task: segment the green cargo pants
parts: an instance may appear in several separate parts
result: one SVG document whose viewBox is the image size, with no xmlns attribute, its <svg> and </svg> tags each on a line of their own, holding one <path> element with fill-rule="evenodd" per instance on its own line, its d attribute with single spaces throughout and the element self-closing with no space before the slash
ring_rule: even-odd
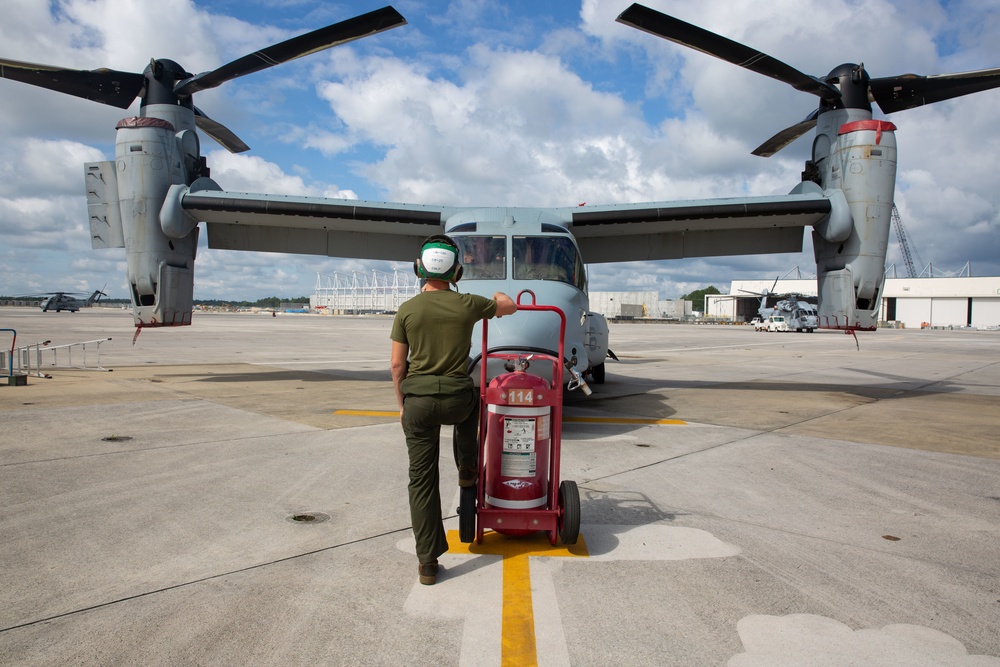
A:
<svg viewBox="0 0 1000 667">
<path fill-rule="evenodd" d="M 457 467 L 476 469 L 478 462 L 478 393 L 471 380 L 458 382 L 449 377 L 434 387 L 428 386 L 427 378 L 408 378 L 400 385 L 404 395 L 403 413 L 401 422 L 406 439 L 409 461 L 409 478 L 408 491 L 412 525 L 419 562 L 424 563 L 435 560 L 448 550 L 447 538 L 444 530 L 439 485 L 440 430 L 442 425 L 454 425 L 453 436 L 454 457 Z M 449 391 L 445 393 L 424 394 L 429 391 Z"/>
</svg>

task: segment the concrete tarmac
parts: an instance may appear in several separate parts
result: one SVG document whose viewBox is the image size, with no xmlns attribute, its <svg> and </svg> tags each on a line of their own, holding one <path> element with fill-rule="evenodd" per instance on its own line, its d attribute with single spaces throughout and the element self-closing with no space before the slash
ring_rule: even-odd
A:
<svg viewBox="0 0 1000 667">
<path fill-rule="evenodd" d="M 567 394 L 561 478 L 578 482 L 581 498 L 581 541 L 571 549 L 490 534 L 482 545 L 462 545 L 455 534 L 436 586 L 418 584 L 406 495 L 406 455 L 388 369 L 390 318 L 196 314 L 193 327 L 143 331 L 134 344 L 130 312 L 99 309 L 59 314 L 0 307 L 0 327 L 17 329 L 18 345 L 48 340 L 54 345 L 101 339 L 99 370 L 49 368 L 23 386 L 0 386 L 0 665 L 733 665 L 1000 665 L 1000 332 L 885 330 L 853 337 L 834 332 L 766 334 L 747 327 L 613 324 L 606 381 L 591 396 Z M 442 443 L 442 491 L 448 528 L 457 531 L 457 489 L 447 428 Z"/>
</svg>

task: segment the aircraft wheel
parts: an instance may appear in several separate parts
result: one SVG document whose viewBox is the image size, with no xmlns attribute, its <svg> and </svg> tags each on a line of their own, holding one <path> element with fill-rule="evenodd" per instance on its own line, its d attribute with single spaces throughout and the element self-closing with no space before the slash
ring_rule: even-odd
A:
<svg viewBox="0 0 1000 667">
<path fill-rule="evenodd" d="M 462 487 L 460 492 L 459 521 L 459 535 L 461 543 L 471 543 L 475 541 L 476 537 L 476 521 L 477 487 Z"/>
<path fill-rule="evenodd" d="M 559 522 L 559 535 L 564 545 L 574 545 L 578 541 L 580 525 L 580 500 L 578 488 L 574 481 L 564 480 L 559 486 L 559 504 L 562 510 Z"/>
<path fill-rule="evenodd" d="M 602 363 L 592 368 L 592 376 L 595 384 L 604 384 L 605 380 L 605 364 L 603 361 Z"/>
</svg>

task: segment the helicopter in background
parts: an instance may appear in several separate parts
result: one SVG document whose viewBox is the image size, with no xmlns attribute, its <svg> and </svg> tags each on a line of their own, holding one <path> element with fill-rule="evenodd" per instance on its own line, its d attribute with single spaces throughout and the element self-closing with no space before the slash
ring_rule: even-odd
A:
<svg viewBox="0 0 1000 667">
<path fill-rule="evenodd" d="M 760 297 L 760 304 L 758 310 L 758 317 L 754 318 L 753 323 L 756 330 L 764 330 L 771 316 L 781 316 L 787 324 L 789 331 L 812 333 L 815 329 L 819 328 L 819 321 L 816 305 L 808 300 L 817 297 L 794 293 L 786 293 L 778 294 L 773 291 L 778 281 L 777 277 L 775 282 L 770 290 L 766 289 L 762 292 L 756 292 L 745 290 L 740 291 Z M 776 300 L 772 306 L 768 306 L 768 300 Z"/>
<path fill-rule="evenodd" d="M 39 306 L 43 313 L 52 311 L 57 312 L 66 311 L 76 313 L 82 308 L 89 307 L 100 300 L 100 296 L 108 296 L 101 290 L 95 290 L 89 297 L 85 299 L 78 298 L 74 295 L 86 293 L 72 292 L 53 292 L 34 296 L 44 296 Z"/>
<path fill-rule="evenodd" d="M 818 318 L 816 305 L 805 300 L 807 298 L 814 298 L 792 293 L 779 295 L 764 293 L 761 297 L 761 304 L 758 310 L 758 317 L 754 318 L 755 329 L 764 330 L 772 316 L 781 316 L 787 324 L 789 331 L 812 333 L 818 326 Z M 766 302 L 769 297 L 782 297 L 771 307 L 766 307 Z"/>
</svg>

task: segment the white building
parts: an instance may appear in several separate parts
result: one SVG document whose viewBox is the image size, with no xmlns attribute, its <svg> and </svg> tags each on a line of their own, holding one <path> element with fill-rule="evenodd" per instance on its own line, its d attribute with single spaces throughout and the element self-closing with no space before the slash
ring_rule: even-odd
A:
<svg viewBox="0 0 1000 667">
<path fill-rule="evenodd" d="M 638 292 L 592 292 L 588 294 L 591 311 L 600 313 L 609 319 L 622 318 L 646 318 L 683 320 L 691 317 L 692 313 L 691 301 L 685 300 L 661 301 L 657 291 Z"/>
<path fill-rule="evenodd" d="M 945 277 L 941 278 L 887 278 L 883 289 L 880 320 L 884 322 L 899 322 L 906 328 L 919 328 L 923 326 L 945 327 L 1000 328 L 1000 277 Z M 779 294 L 794 293 L 805 296 L 815 296 L 817 292 L 816 280 L 791 279 L 778 281 L 760 280 L 734 280 L 727 295 L 710 295 L 706 297 L 706 317 L 730 321 L 747 321 L 756 313 L 761 297 L 754 295 L 768 291 Z"/>
</svg>

